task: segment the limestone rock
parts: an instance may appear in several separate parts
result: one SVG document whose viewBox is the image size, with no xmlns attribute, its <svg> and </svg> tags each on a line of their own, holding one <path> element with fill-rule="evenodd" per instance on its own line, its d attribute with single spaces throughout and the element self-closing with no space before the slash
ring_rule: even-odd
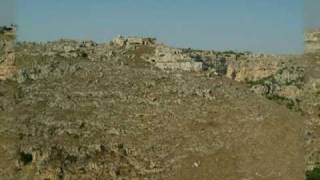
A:
<svg viewBox="0 0 320 180">
<path fill-rule="evenodd" d="M 320 50 L 320 29 L 310 29 L 305 32 L 305 52 L 308 53 L 312 53 L 319 52 Z"/>
</svg>

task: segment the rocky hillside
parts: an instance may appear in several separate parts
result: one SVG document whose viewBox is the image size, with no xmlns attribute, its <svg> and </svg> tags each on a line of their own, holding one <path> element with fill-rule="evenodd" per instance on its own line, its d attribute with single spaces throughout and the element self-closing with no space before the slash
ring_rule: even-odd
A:
<svg viewBox="0 0 320 180">
<path fill-rule="evenodd" d="M 313 169 L 319 161 L 318 125 L 320 121 L 318 62 L 316 54 L 300 56 L 282 56 L 229 51 L 223 52 L 173 48 L 157 42 L 154 38 L 120 37 L 106 43 L 97 43 L 90 41 L 61 40 L 47 43 L 18 42 L 15 48 L 14 71 L 7 73 L 0 86 L 0 153 L 4 155 L 0 162 L 0 176 L 10 179 L 86 179 L 102 177 L 106 179 L 260 179 L 304 179 L 305 159 L 309 170 Z M 304 150 L 307 145 L 307 157 Z"/>
<path fill-rule="evenodd" d="M 305 52 L 308 53 L 319 52 L 320 50 L 320 29 L 318 28 L 312 28 L 314 29 L 309 29 L 305 31 Z"/>
</svg>

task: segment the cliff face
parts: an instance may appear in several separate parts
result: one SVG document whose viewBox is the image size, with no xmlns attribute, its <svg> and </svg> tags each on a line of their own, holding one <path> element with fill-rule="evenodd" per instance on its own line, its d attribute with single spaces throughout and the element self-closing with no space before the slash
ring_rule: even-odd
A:
<svg viewBox="0 0 320 180">
<path fill-rule="evenodd" d="M 16 30 L 15 27 L 11 26 L 13 27 L 0 27 L 0 80 L 4 80 L 12 77 L 15 71 L 14 61 L 15 57 L 14 48 L 16 34 Z"/>
</svg>

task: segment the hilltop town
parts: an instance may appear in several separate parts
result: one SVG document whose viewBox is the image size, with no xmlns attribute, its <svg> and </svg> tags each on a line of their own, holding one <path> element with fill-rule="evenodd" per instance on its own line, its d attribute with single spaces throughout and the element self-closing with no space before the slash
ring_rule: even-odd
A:
<svg viewBox="0 0 320 180">
<path fill-rule="evenodd" d="M 104 177 L 108 179 L 265 179 L 304 179 L 305 173 L 314 170 L 320 161 L 319 131 L 320 113 L 320 54 L 315 46 L 315 34 L 307 35 L 307 42 L 312 42 L 312 51 L 303 55 L 279 55 L 229 51 L 199 50 L 171 47 L 154 38 L 129 37 L 119 36 L 108 42 L 80 41 L 63 39 L 46 43 L 24 42 L 15 42 L 13 36 L 15 28 L 6 29 L 1 39 L 0 84 L 0 153 L 4 155 L 0 160 L 0 176 L 12 179 L 26 177 L 33 179 L 83 179 Z"/>
</svg>

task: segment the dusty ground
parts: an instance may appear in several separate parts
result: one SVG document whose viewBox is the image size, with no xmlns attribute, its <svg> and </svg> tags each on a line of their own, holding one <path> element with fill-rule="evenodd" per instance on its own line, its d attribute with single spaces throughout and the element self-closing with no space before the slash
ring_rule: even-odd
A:
<svg viewBox="0 0 320 180">
<path fill-rule="evenodd" d="M 116 54 L 116 58 L 90 60 L 86 58 L 69 58 L 54 56 L 17 56 L 15 62 L 20 74 L 16 80 L 0 81 L 0 176 L 4 179 L 164 179 L 257 180 L 300 180 L 304 178 L 304 118 L 299 112 L 291 111 L 285 106 L 253 93 L 246 84 L 237 82 L 221 76 L 208 76 L 206 72 L 165 72 L 142 60 L 141 55 L 153 52 L 152 48 L 142 47 L 130 52 L 130 56 L 123 54 Z"/>
</svg>

